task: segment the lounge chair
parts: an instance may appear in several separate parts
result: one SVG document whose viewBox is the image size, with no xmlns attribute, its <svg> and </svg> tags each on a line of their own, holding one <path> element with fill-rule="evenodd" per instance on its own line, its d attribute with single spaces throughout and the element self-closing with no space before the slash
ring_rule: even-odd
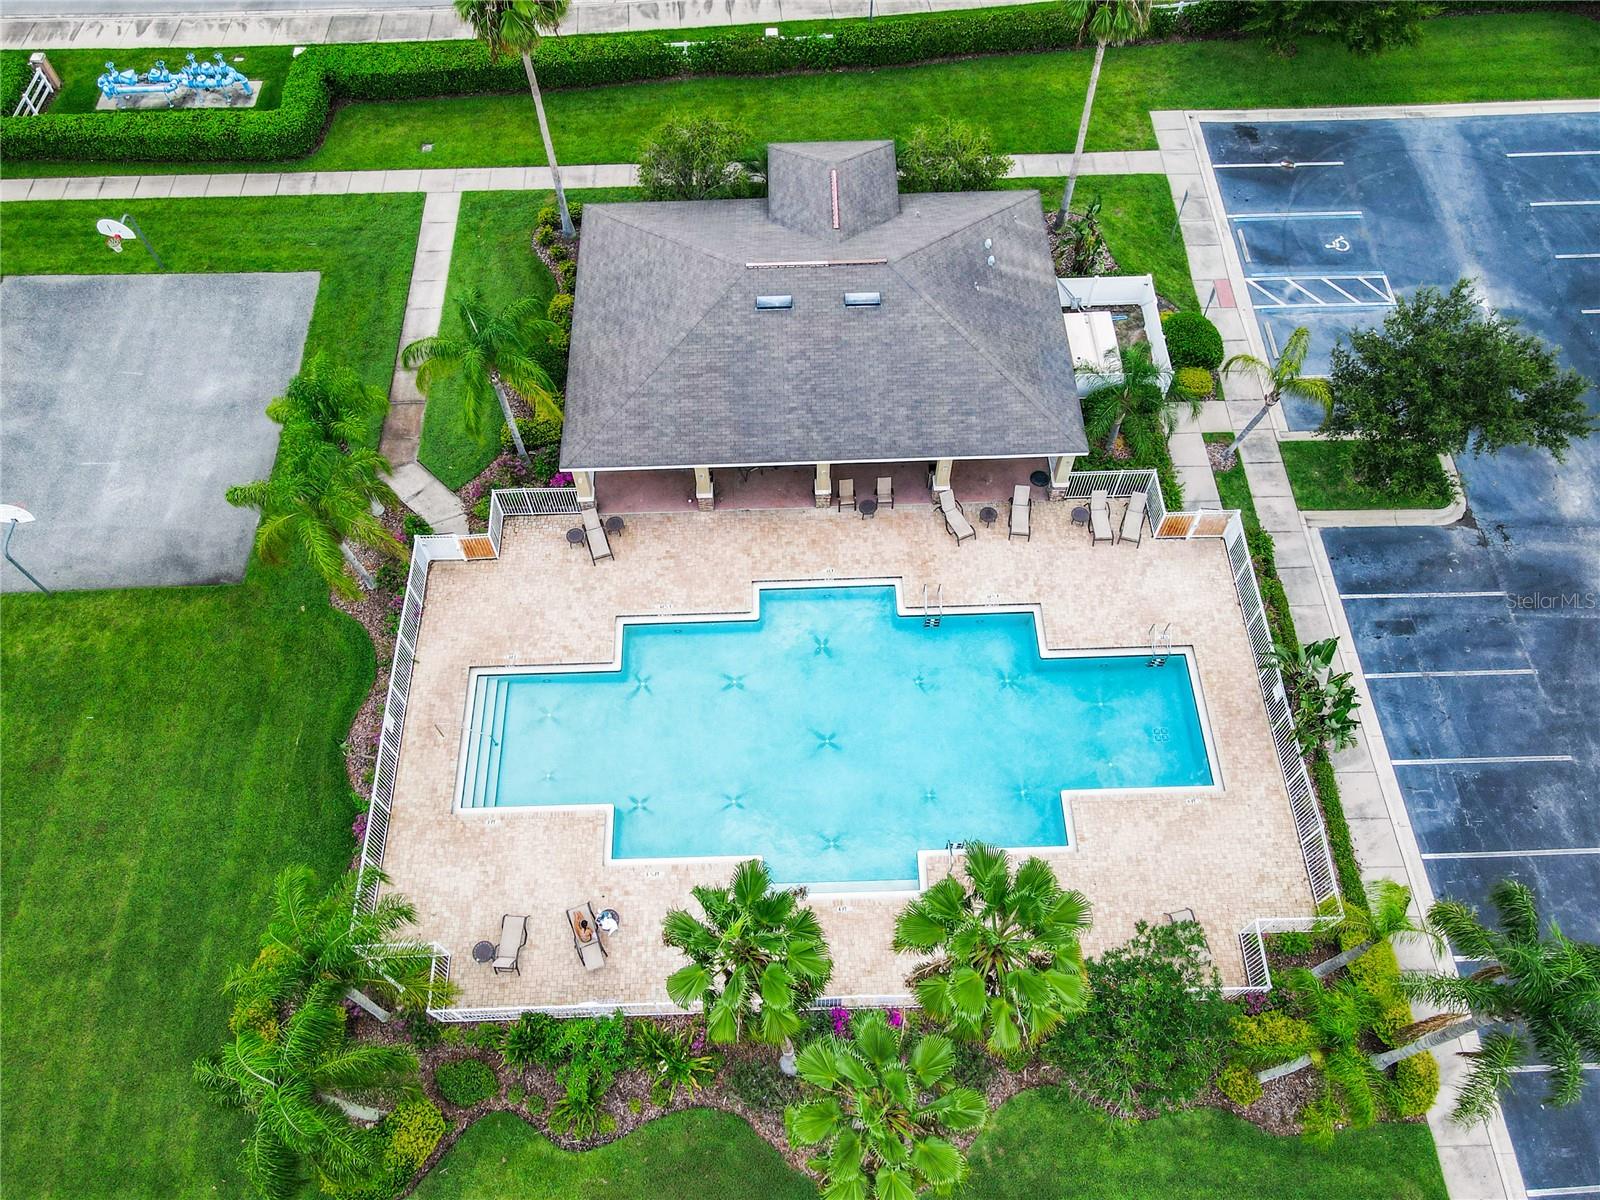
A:
<svg viewBox="0 0 1600 1200">
<path fill-rule="evenodd" d="M 592 562 L 596 563 L 603 559 L 614 559 L 612 551 L 597 508 L 585 507 L 582 511 L 584 528 Z"/>
<path fill-rule="evenodd" d="M 1027 485 L 1015 485 L 1011 505 L 1008 539 L 1020 536 L 1027 540 L 1031 540 L 1031 488 Z"/>
<path fill-rule="evenodd" d="M 587 901 L 584 905 L 567 909 L 567 917 L 578 959 L 585 970 L 597 970 L 605 965 L 607 954 L 601 941 L 599 926 L 591 905 Z"/>
<path fill-rule="evenodd" d="M 975 538 L 975 529 L 965 515 L 962 507 L 950 488 L 938 490 L 939 506 L 948 530 L 956 539 L 958 545 L 969 538 Z"/>
<path fill-rule="evenodd" d="M 840 479 L 838 486 L 837 510 L 841 512 L 847 507 L 853 510 L 856 508 L 856 499 L 853 479 Z"/>
<path fill-rule="evenodd" d="M 528 916 L 522 915 L 504 914 L 502 920 L 502 927 L 492 963 L 493 970 L 497 973 L 520 973 L 518 962 L 521 948 L 526 945 Z"/>
<path fill-rule="evenodd" d="M 887 507 L 892 509 L 894 505 L 892 477 L 878 477 L 876 484 L 876 499 L 880 507 Z"/>
<path fill-rule="evenodd" d="M 1145 524 L 1146 508 L 1148 497 L 1147 492 L 1135 492 L 1130 497 L 1120 530 L 1119 541 L 1124 543 L 1131 539 L 1136 546 L 1141 543 Z"/>
<path fill-rule="evenodd" d="M 1108 491 L 1104 489 L 1096 489 L 1091 492 L 1090 508 L 1092 544 L 1097 544 L 1102 541 L 1111 542 L 1115 540 L 1110 518 L 1108 499 Z"/>
</svg>

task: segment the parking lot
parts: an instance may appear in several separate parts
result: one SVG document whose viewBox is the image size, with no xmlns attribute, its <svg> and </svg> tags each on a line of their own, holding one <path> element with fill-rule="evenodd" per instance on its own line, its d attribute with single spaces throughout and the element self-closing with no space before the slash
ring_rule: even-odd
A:
<svg viewBox="0 0 1600 1200">
<path fill-rule="evenodd" d="M 1544 452 L 1518 451 L 1459 462 L 1471 508 L 1453 527 L 1331 529 L 1321 533 L 1435 894 L 1481 903 L 1494 880 L 1514 875 L 1535 889 L 1544 913 L 1573 937 L 1600 942 L 1600 518 L 1600 446 L 1591 438 L 1559 466 Z M 1397 294 L 1473 275 L 1489 303 L 1563 349 L 1566 363 L 1600 380 L 1600 112 L 1558 114 L 1206 124 L 1206 141 L 1264 341 L 1272 354 L 1297 324 L 1313 331 L 1312 370 L 1324 368 L 1341 330 L 1381 322 Z M 1506 1098 L 1504 1108 L 1531 1196 L 1600 1195 L 1600 1077 L 1575 1110 L 1542 1109 L 1543 1084 L 1534 1063 Z M 1315 428 L 1322 416 L 1312 405 L 1287 404 L 1290 429 Z"/>
<path fill-rule="evenodd" d="M 218 583 L 239 580 L 246 566 L 258 517 L 225 503 L 226 487 L 266 476 L 276 455 L 279 429 L 263 412 L 297 370 L 319 282 L 316 273 L 276 274 L 51 276 L 7 277 L 0 286 L 5 311 L 0 382 L 0 459 L 7 501 L 28 509 L 37 520 L 18 532 L 11 548 L 16 558 L 52 590 Z M 31 585 L 8 563 L 0 573 L 3 590 L 27 590 Z"/>
</svg>

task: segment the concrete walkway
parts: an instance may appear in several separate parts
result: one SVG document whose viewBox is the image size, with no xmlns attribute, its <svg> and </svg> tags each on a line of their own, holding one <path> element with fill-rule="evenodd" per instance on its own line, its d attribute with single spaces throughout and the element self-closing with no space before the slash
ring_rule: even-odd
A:
<svg viewBox="0 0 1600 1200">
<path fill-rule="evenodd" d="M 1339 636 L 1344 667 L 1353 672 L 1364 718 L 1356 746 L 1334 755 L 1332 761 L 1364 881 L 1392 879 L 1410 888 L 1418 918 L 1434 898 L 1364 676 L 1351 648 L 1353 640 L 1321 541 L 1295 503 L 1280 452 L 1281 412 L 1275 412 L 1241 445 L 1240 456 L 1262 527 L 1272 536 L 1279 573 L 1301 642 Z M 1185 237 L 1195 290 L 1224 337 L 1225 356 L 1245 351 L 1267 359 L 1254 319 L 1235 303 L 1248 304 L 1242 266 L 1223 223 L 1223 209 L 1207 162 L 1195 112 L 1152 112 L 1152 120 Z M 1442 1079 L 1441 1095 L 1428 1117 L 1451 1200 L 1523 1200 L 1526 1194 L 1508 1131 L 1498 1111 L 1489 1125 L 1462 1130 L 1447 1120 L 1465 1069 L 1459 1053 L 1478 1046 L 1474 1034 L 1436 1048 Z M 1224 381 L 1223 399 L 1211 402 L 1191 436 L 1199 441 L 1199 429 L 1237 431 L 1259 410 L 1263 398 L 1259 381 L 1232 375 Z M 1396 944 L 1395 951 L 1405 969 L 1454 969 L 1448 953 L 1438 956 L 1428 944 Z M 1198 465 L 1179 465 L 1186 488 L 1197 485 L 1200 470 L 1212 479 L 1201 445 Z"/>
<path fill-rule="evenodd" d="M 157 47 L 226 47 L 328 43 L 466 39 L 470 34 L 447 4 L 369 3 L 361 7 L 345 0 L 337 6 L 287 3 L 266 12 L 240 4 L 215 3 L 207 12 L 161 12 L 162 0 L 153 0 L 138 13 L 100 11 L 117 5 L 79 0 L 77 15 L 58 15 L 62 5 L 31 0 L 7 4 L 7 16 L 0 20 L 0 46 L 25 49 Z M 771 23 L 789 21 L 917 13 L 1008 4 L 1017 0 L 869 0 L 805 0 L 573 0 L 560 32 L 587 33 Z M 123 0 L 122 7 L 134 7 L 134 0 Z"/>
<path fill-rule="evenodd" d="M 126 175 L 0 179 L 0 201 L 99 199 L 144 199 L 291 195 L 332 195 L 412 192 L 441 193 L 505 190 L 548 190 L 554 186 L 548 166 L 350 171 Z M 1086 175 L 1162 173 L 1163 161 L 1159 151 L 1085 153 L 1079 173 Z M 637 184 L 636 164 L 562 164 L 564 185 L 571 189 L 629 187 Z M 1010 178 L 1064 177 L 1070 164 L 1071 154 L 1029 155 L 1014 155 Z"/>
</svg>

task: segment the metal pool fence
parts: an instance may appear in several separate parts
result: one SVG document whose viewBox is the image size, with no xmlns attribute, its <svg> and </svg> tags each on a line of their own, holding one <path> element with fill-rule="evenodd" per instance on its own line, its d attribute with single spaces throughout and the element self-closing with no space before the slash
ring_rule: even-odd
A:
<svg viewBox="0 0 1600 1200">
<path fill-rule="evenodd" d="M 1144 492 L 1152 533 L 1158 539 L 1220 538 L 1224 544 L 1246 632 L 1257 659 L 1257 674 L 1314 902 L 1319 909 L 1339 896 L 1337 876 L 1315 793 L 1294 733 L 1292 713 L 1281 674 L 1271 660 L 1272 638 L 1241 518 L 1235 509 L 1168 510 L 1155 470 L 1075 472 L 1056 494 L 1066 500 L 1088 500 L 1096 490 L 1118 499 Z M 429 568 L 433 562 L 491 559 L 499 556 L 505 520 L 510 517 L 572 515 L 581 510 L 575 489 L 543 488 L 492 492 L 487 535 L 434 535 L 416 538 L 389 680 L 367 827 L 360 858 L 357 904 L 370 910 L 376 902 L 396 778 L 418 633 L 421 625 Z M 434 1018 L 451 1022 L 506 1020 L 532 1008 L 565 1016 L 617 1011 L 642 1014 L 676 1013 L 673 1005 L 578 1005 L 432 1009 Z M 1239 934 L 1248 985 L 1236 991 L 1271 989 L 1263 933 L 1315 928 L 1319 918 L 1260 918 Z M 450 956 L 441 946 L 433 966 L 436 976 L 449 977 Z M 903 1002 L 904 997 L 850 998 L 850 1003 Z"/>
</svg>

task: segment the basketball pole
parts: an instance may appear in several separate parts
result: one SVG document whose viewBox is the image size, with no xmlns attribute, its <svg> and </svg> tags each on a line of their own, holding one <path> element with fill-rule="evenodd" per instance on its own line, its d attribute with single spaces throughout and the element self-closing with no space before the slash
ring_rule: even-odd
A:
<svg viewBox="0 0 1600 1200">
<path fill-rule="evenodd" d="M 137 239 L 145 248 L 160 269 L 166 271 L 168 267 L 153 248 L 142 229 L 132 215 L 125 213 L 122 219 L 123 224 L 127 225 L 137 234 Z"/>
</svg>

